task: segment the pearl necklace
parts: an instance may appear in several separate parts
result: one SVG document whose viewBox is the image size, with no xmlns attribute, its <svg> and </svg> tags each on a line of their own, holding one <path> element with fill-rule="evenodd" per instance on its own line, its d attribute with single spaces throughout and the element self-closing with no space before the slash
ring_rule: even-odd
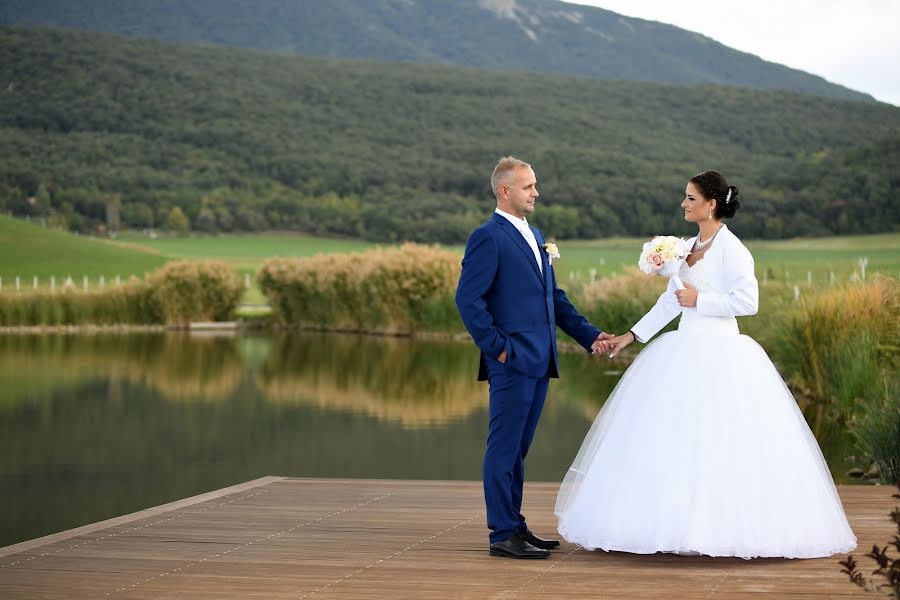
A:
<svg viewBox="0 0 900 600">
<path fill-rule="evenodd" d="M 700 251 L 706 248 L 713 240 L 721 229 L 721 225 L 711 237 L 705 241 L 701 242 L 700 239 L 699 233 L 694 244 L 694 249 Z"/>
</svg>

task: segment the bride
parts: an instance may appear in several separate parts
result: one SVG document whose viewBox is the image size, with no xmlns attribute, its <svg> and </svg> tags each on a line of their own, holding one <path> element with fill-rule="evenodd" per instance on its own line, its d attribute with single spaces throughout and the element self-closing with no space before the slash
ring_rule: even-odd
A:
<svg viewBox="0 0 900 600">
<path fill-rule="evenodd" d="M 668 552 L 691 555 L 800 558 L 823 557 L 853 549 L 857 545 L 823 456 L 795 401 L 763 349 L 752 339 L 739 333 L 736 317 L 758 312 L 758 288 L 751 254 L 721 220 L 732 217 L 739 206 L 737 189 L 716 171 L 706 171 L 690 179 L 682 205 L 686 221 L 699 224 L 699 234 L 679 274 L 687 289 L 677 290 L 673 280 L 652 309 L 627 333 L 595 344 L 595 349 L 613 356 L 634 340 L 645 342 L 680 313 L 679 330 L 663 334 L 636 357 L 599 413 L 561 487 L 555 508 L 561 536 L 586 548 L 643 553 Z"/>
</svg>

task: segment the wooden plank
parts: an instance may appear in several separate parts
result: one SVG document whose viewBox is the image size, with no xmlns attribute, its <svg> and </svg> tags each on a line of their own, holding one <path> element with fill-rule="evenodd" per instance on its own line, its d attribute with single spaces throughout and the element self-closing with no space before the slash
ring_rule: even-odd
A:
<svg viewBox="0 0 900 600">
<path fill-rule="evenodd" d="M 374 598 L 507 598 L 541 596 L 560 598 L 702 598 L 757 599 L 763 596 L 793 599 L 865 597 L 840 574 L 839 557 L 810 560 L 713 558 L 590 552 L 565 543 L 546 561 L 518 561 L 489 557 L 481 482 L 299 479 L 270 477 L 5 548 L 0 550 L 0 597 L 11 600 L 30 598 L 148 598 L 175 597 L 187 599 Z M 887 515 L 895 504 L 891 488 L 874 486 L 841 486 L 839 490 L 851 524 L 860 540 L 861 556 L 874 542 L 885 543 L 893 530 Z M 558 484 L 527 484 L 524 509 L 535 532 L 552 536 L 556 525 L 553 510 Z"/>
<path fill-rule="evenodd" d="M 118 525 L 141 519 L 148 516 L 155 515 L 174 510 L 187 506 L 226 496 L 283 479 L 283 477 L 267 476 L 261 478 L 180 500 L 91 524 L 0 548 L 0 557 L 21 552 L 81 535 L 86 535 Z"/>
</svg>

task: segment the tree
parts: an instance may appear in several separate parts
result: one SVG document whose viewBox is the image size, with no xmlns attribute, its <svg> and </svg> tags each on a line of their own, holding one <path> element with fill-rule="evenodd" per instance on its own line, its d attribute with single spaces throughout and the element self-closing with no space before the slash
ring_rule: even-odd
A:
<svg viewBox="0 0 900 600">
<path fill-rule="evenodd" d="M 232 231 L 234 227 L 234 219 L 232 214 L 226 206 L 218 206 L 215 210 L 218 226 L 220 230 L 228 232 Z"/>
<path fill-rule="evenodd" d="M 154 226 L 154 217 L 153 210 L 145 202 L 126 203 L 122 208 L 121 214 L 123 222 L 128 226 L 139 228 L 150 228 Z"/>
<path fill-rule="evenodd" d="M 268 224 L 264 216 L 249 208 L 242 207 L 237 210 L 236 221 L 237 228 L 243 231 L 259 231 L 267 228 Z"/>
<path fill-rule="evenodd" d="M 106 219 L 107 231 L 111 237 L 115 237 L 121 226 L 120 214 L 122 205 L 122 201 L 120 196 L 117 195 L 110 198 L 106 204 Z"/>
<path fill-rule="evenodd" d="M 204 207 L 199 212 L 194 222 L 194 229 L 206 232 L 213 232 L 217 230 L 217 221 L 215 213 L 210 208 Z"/>
<path fill-rule="evenodd" d="M 172 232 L 181 233 L 188 231 L 189 227 L 188 219 L 180 207 L 174 205 L 169 212 L 166 218 L 165 223 L 166 228 Z"/>
<path fill-rule="evenodd" d="M 25 28 L 0 32 L 0 46 L 16 69 L 16 92 L 0 96 L 0 118 L 8 114 L 0 141 L 0 207 L 17 215 L 44 216 L 70 202 L 75 214 L 65 216 L 70 228 L 95 232 L 100 224 L 115 229 L 106 200 L 120 195 L 123 227 L 166 227 L 172 207 L 178 205 L 192 226 L 212 231 L 245 231 L 278 227 L 328 235 L 361 236 L 374 241 L 411 240 L 461 243 L 493 207 L 489 170 L 499 155 L 510 152 L 535 164 L 542 196 L 533 219 L 547 235 L 562 238 L 689 233 L 678 207 L 687 178 L 703 168 L 717 168 L 741 189 L 740 233 L 746 237 L 894 231 L 900 226 L 900 180 L 894 174 L 900 159 L 900 111 L 890 105 L 835 101 L 779 92 L 748 94 L 716 86 L 687 86 L 674 95 L 670 86 L 509 72 L 493 74 L 494 84 L 485 87 L 464 70 L 431 66 L 356 63 L 272 56 L 234 50 L 153 44 L 96 34 Z M 528 127 L 527 140 L 509 129 L 510 110 Z M 532 94 L 511 96 L 504 92 L 527 84 Z M 76 62 L 79 70 L 47 68 Z M 255 97 L 253 110 L 245 110 L 244 98 Z"/>
<path fill-rule="evenodd" d="M 28 202 L 29 208 L 28 213 L 32 216 L 37 216 L 46 214 L 51 202 L 51 197 L 47 186 L 42 182 L 39 186 L 34 196 L 28 198 Z"/>
</svg>

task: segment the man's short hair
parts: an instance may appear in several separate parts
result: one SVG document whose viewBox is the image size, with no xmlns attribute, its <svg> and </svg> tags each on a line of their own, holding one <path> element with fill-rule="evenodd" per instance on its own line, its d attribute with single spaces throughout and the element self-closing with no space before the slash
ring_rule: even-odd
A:
<svg viewBox="0 0 900 600">
<path fill-rule="evenodd" d="M 509 185 L 512 181 L 514 177 L 515 171 L 521 168 L 531 168 L 531 165 L 521 160 L 511 156 L 500 158 L 494 169 L 491 178 L 491 184 L 493 192 L 496 198 L 499 199 L 499 189 L 501 185 Z"/>
</svg>

